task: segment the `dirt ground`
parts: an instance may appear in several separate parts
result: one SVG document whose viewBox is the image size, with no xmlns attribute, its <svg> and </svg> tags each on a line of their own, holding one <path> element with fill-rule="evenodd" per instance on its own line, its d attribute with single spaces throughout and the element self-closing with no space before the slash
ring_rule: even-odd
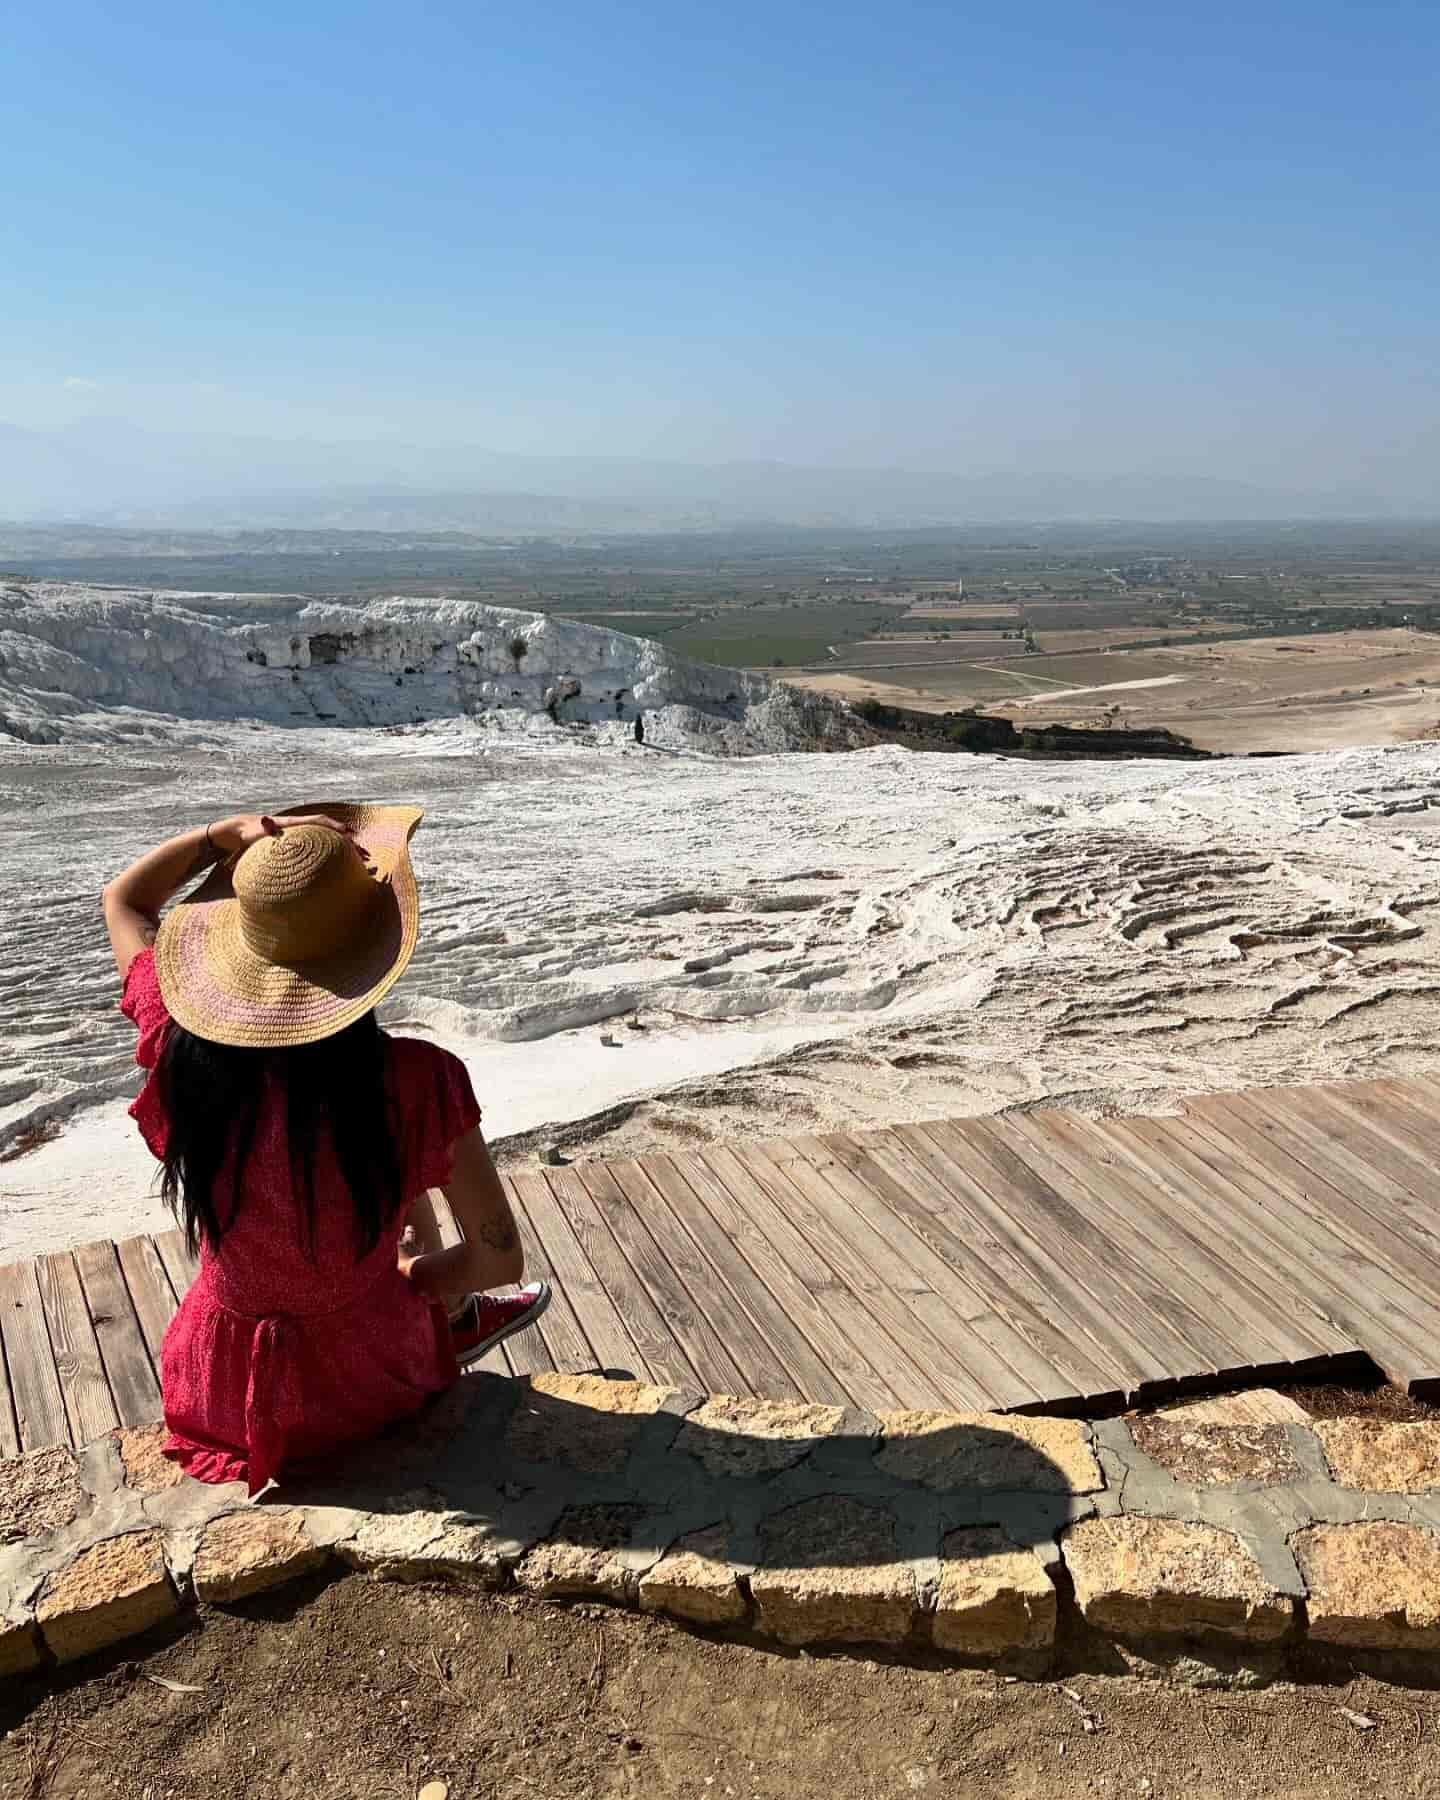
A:
<svg viewBox="0 0 1440 1800">
<path fill-rule="evenodd" d="M 1440 1796 L 1440 1695 L 1368 1682 L 1241 1692 L 1181 1689 L 1111 1675 L 1029 1686 L 982 1673 L 886 1664 L 855 1655 L 811 1658 L 699 1638 L 661 1621 L 590 1606 L 566 1611 L 526 1600 L 387 1586 L 352 1577 L 320 1589 L 287 1589 L 238 1613 L 213 1612 L 149 1655 L 74 1674 L 66 1685 L 11 1686 L 0 1706 L 0 1790 L 11 1800 L 225 1800 L 244 1794 L 286 1800 L 415 1800 L 429 1783 L 444 1782 L 448 1800 L 520 1799 L 871 1800 L 928 1791 L 951 1800 L 1054 1800 L 1099 1794 L 1194 1800 L 1352 1800 L 1356 1794 Z"/>
<path fill-rule="evenodd" d="M 1009 664 L 878 671 L 872 679 L 851 671 L 788 676 L 832 695 L 941 712 L 973 703 L 1026 725 L 1107 723 L 1137 729 L 1164 725 L 1204 748 L 1221 752 L 1306 751 L 1412 741 L 1440 731 L 1440 635 L 1380 629 L 1288 638 L 1246 638 L 1227 642 L 1070 657 L 1030 657 Z M 1051 678 L 1061 678 L 1066 689 L 1093 684 L 1089 693 L 1062 692 L 1052 703 L 1043 697 Z M 1123 688 L 1124 681 L 1161 674 L 1182 678 L 1146 688 Z"/>
</svg>

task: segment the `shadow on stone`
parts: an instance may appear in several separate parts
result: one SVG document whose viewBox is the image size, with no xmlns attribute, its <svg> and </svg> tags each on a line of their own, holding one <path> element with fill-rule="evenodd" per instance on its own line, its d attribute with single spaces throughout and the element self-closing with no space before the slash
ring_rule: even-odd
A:
<svg viewBox="0 0 1440 1800">
<path fill-rule="evenodd" d="M 409 1579 L 459 1572 L 491 1585 L 506 1581 L 545 1598 L 606 1598 L 706 1625 L 753 1629 L 782 1643 L 929 1643 L 953 1655 L 983 1661 L 1048 1656 L 1056 1633 L 1056 1538 L 1067 1525 L 1090 1514 L 1103 1483 L 1087 1424 L 1066 1419 L 911 1411 L 872 1415 L 825 1404 L 696 1395 L 643 1383 L 554 1374 L 513 1381 L 488 1374 L 468 1379 L 403 1429 L 369 1445 L 320 1478 L 285 1486 L 286 1502 L 364 1515 L 334 1546 L 351 1566 Z"/>
</svg>

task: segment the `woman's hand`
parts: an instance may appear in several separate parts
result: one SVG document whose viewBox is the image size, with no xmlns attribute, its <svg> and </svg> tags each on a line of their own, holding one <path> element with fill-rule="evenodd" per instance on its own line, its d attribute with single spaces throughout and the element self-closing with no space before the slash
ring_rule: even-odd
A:
<svg viewBox="0 0 1440 1800">
<path fill-rule="evenodd" d="M 353 828 L 329 816 L 320 814 L 270 816 L 256 813 L 246 813 L 215 821 L 209 827 L 209 842 L 226 855 L 242 852 L 265 836 L 279 836 L 285 828 L 305 824 L 321 824 L 348 838 L 353 838 Z"/>
<path fill-rule="evenodd" d="M 334 830 L 363 855 L 363 847 L 357 843 L 351 828 L 324 814 L 270 816 L 254 813 L 235 815 L 183 833 L 145 854 L 105 886 L 103 908 L 112 947 L 122 981 L 138 953 L 155 941 L 161 909 L 181 887 L 213 866 L 218 859 L 243 851 L 267 836 L 279 835 L 288 827 L 315 822 Z"/>
</svg>

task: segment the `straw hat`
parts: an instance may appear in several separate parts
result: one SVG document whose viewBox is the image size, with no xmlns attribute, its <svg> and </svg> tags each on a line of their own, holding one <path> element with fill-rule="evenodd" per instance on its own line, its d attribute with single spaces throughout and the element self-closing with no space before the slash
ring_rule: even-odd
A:
<svg viewBox="0 0 1440 1800">
<path fill-rule="evenodd" d="M 353 828 L 350 839 L 319 823 L 290 825 L 219 864 L 196 891 L 163 919 L 154 945 L 159 988 L 172 1017 L 193 1034 L 225 1045 L 272 1048 L 312 1043 L 338 1033 L 373 1007 L 401 975 L 413 952 L 418 930 L 418 898 L 408 843 L 424 814 L 412 806 L 327 803 L 290 808 L 291 815 L 323 814 Z"/>
</svg>

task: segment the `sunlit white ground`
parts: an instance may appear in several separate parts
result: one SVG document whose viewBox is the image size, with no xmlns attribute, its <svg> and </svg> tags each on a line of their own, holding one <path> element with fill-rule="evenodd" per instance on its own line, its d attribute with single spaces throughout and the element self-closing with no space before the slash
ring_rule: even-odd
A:
<svg viewBox="0 0 1440 1800">
<path fill-rule="evenodd" d="M 1440 748 L 1429 746 L 1211 763 L 1038 763 L 884 750 L 723 760 L 615 743 L 581 746 L 552 731 L 506 741 L 461 721 L 406 732 L 213 728 L 214 746 L 6 747 L 0 754 L 5 1022 L 0 1062 L 0 1139 L 54 1116 L 61 1135 L 0 1167 L 0 1258 L 164 1223 L 147 1158 L 123 1113 L 137 1079 L 96 904 L 103 879 L 166 833 L 229 810 L 333 797 L 415 799 L 428 810 L 415 846 L 424 908 L 421 950 L 384 1011 L 391 1028 L 429 1034 L 465 1056 L 501 1151 L 687 1148 L 706 1135 L 807 1131 L 1059 1100 L 1093 1109 L 1163 1109 L 1191 1090 L 1437 1067 Z"/>
</svg>

